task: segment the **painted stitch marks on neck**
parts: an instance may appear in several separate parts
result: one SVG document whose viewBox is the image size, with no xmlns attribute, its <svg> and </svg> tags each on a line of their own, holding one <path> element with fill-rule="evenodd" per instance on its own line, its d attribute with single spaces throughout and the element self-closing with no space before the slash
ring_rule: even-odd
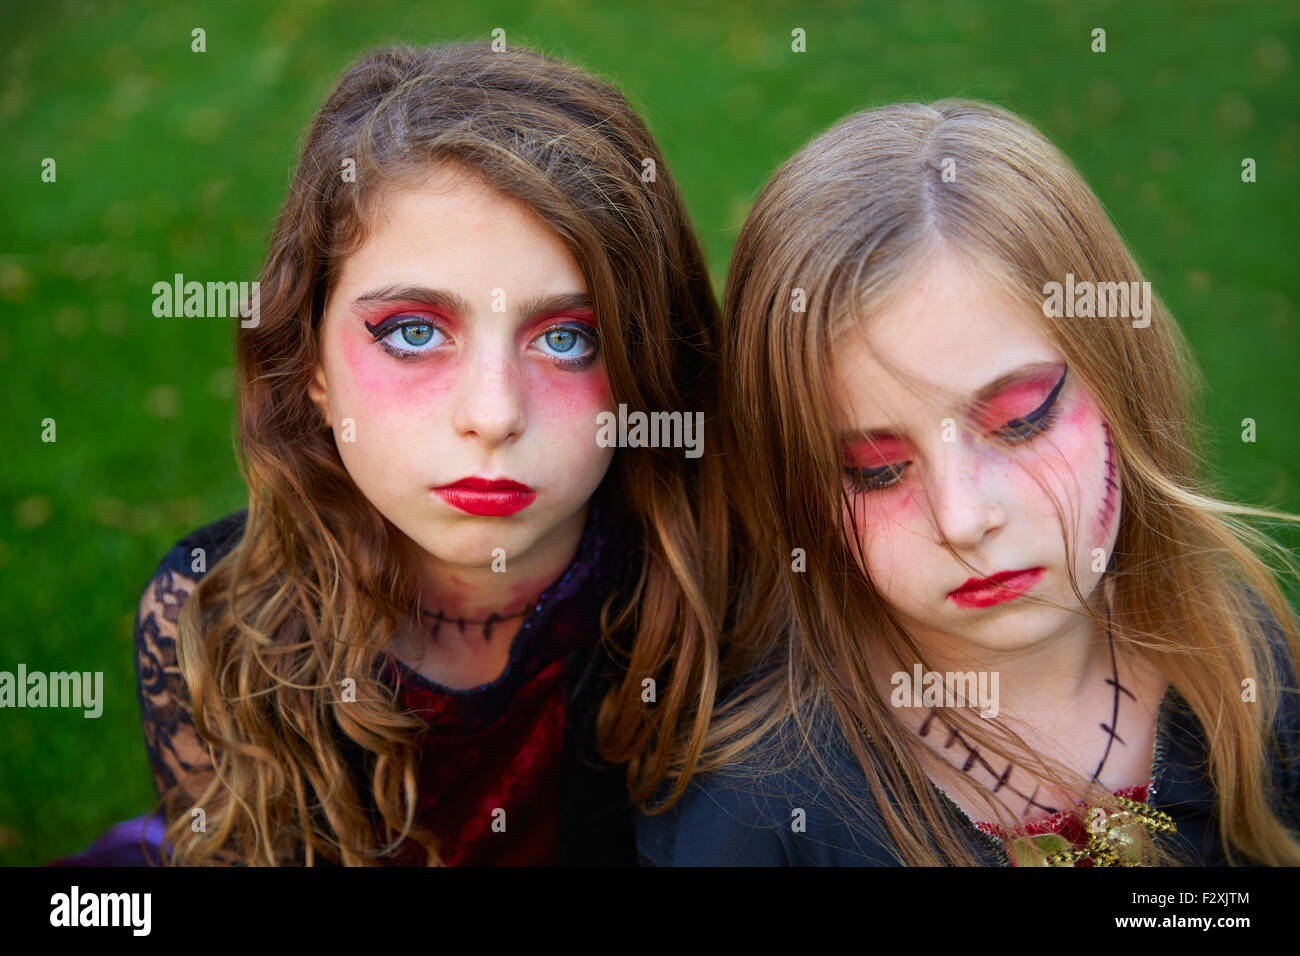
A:
<svg viewBox="0 0 1300 956">
<path fill-rule="evenodd" d="M 1004 788 L 1017 797 L 1026 801 L 1022 815 L 1034 808 L 1050 813 L 1056 813 L 1058 809 L 1035 801 L 1040 788 L 1037 784 L 1032 794 L 1024 793 L 1008 782 L 1015 767 L 1009 760 L 1005 768 L 1000 774 L 975 747 L 966 741 L 957 729 L 949 727 L 944 723 L 945 728 L 950 732 L 943 746 L 943 750 L 948 750 L 955 744 L 960 744 L 966 751 L 967 756 L 960 769 L 967 774 L 977 765 L 986 771 L 995 781 L 992 792 L 997 793 Z M 938 715 L 937 710 L 931 709 L 918 731 L 922 738 L 928 736 L 931 723 Z"/>
<path fill-rule="evenodd" d="M 1118 671 L 1113 638 L 1110 628 L 1108 608 L 1108 642 L 1112 667 L 1112 678 L 1107 678 L 1106 683 L 1112 686 L 1114 690 L 1111 721 L 1109 725 L 1101 722 L 1100 727 L 1108 734 L 1105 749 L 1098 765 L 1091 778 L 1092 782 L 1097 782 L 1115 741 L 1126 746 L 1126 742 L 1118 734 L 1115 728 L 1118 722 L 1118 714 L 1121 692 L 1136 702 L 1136 696 L 1119 682 Z"/>
<path fill-rule="evenodd" d="M 947 725 L 934 707 L 930 708 L 918 731 L 919 737 L 926 738 L 936 717 L 949 732 L 942 749 L 946 751 L 958 744 L 965 750 L 966 756 L 959 769 L 967 775 L 977 767 L 985 771 L 993 780 L 992 792 L 996 794 L 1004 789 L 1025 802 L 1022 817 L 1034 808 L 1050 814 L 1058 813 L 1058 809 L 1036 801 L 1042 785 L 1036 782 L 1032 793 L 1027 794 L 1009 783 L 1015 767 L 1009 760 L 1000 774 L 980 752 L 978 747 L 965 740 L 958 730 Z M 1103 721 L 1099 725 L 1106 735 L 1106 743 L 1098 764 L 1091 777 L 1091 783 L 1097 783 L 1116 742 L 1127 747 L 1126 741 L 1116 732 L 1121 693 L 1136 701 L 1136 696 L 1120 682 L 1113 638 L 1110 627 L 1108 607 L 1107 612 L 1107 634 L 1112 672 L 1104 683 L 1112 687 L 1112 711 L 1109 724 Z"/>
<path fill-rule="evenodd" d="M 465 633 L 467 625 L 481 625 L 484 639 L 490 641 L 494 624 L 504 621 L 524 616 L 529 609 L 525 608 L 515 613 L 506 615 L 490 614 L 486 619 L 479 621 L 446 616 L 442 611 L 430 612 L 420 608 L 420 615 L 435 622 L 432 636 L 437 637 L 444 622 L 457 625 L 461 634 Z"/>
</svg>

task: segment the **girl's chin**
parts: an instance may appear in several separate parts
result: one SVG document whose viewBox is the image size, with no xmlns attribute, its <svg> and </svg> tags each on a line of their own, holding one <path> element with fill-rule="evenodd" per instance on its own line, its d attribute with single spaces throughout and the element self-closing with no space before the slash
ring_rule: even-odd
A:
<svg viewBox="0 0 1300 956">
<path fill-rule="evenodd" d="M 549 525 L 536 519 L 525 521 L 518 515 L 505 518 L 467 516 L 462 519 L 440 520 L 424 526 L 417 542 L 428 553 L 443 563 L 471 567 L 490 567 L 495 561 L 499 566 L 504 556 L 513 561 L 528 553 L 554 529 Z"/>
<path fill-rule="evenodd" d="M 499 566 L 501 562 L 501 552 L 493 553 L 494 549 L 504 549 L 508 555 L 512 553 L 505 543 L 499 541 L 491 546 L 480 545 L 456 547 L 448 547 L 445 541 L 435 548 L 425 548 L 425 551 L 441 565 L 462 568 L 491 568 L 495 561 Z"/>
</svg>

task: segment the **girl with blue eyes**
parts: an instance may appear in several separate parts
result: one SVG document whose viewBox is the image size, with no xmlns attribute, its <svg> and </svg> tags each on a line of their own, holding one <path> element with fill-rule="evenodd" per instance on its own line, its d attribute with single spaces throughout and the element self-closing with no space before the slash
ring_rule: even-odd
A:
<svg viewBox="0 0 1300 956">
<path fill-rule="evenodd" d="M 976 102 L 895 105 L 849 117 L 808 144 L 765 186 L 739 236 L 726 286 L 723 341 L 725 452 L 744 481 L 734 488 L 740 581 L 719 656 L 720 698 L 706 733 L 680 735 L 672 769 L 638 825 L 641 859 L 654 864 L 1050 865 L 1300 863 L 1300 714 L 1296 686 L 1297 623 L 1265 557 L 1296 573 L 1290 555 L 1243 519 L 1298 519 L 1214 498 L 1195 452 L 1194 365 L 1180 329 L 1161 303 L 1146 296 L 1138 267 L 1090 189 L 1058 149 L 1013 114 Z"/>
<path fill-rule="evenodd" d="M 261 275 L 261 316 L 237 338 L 240 463 L 250 491 L 248 508 L 189 534 L 165 556 L 141 599 L 135 637 L 146 740 L 163 808 L 147 837 L 168 863 L 407 865 L 634 863 L 633 816 L 623 764 L 656 765 L 659 719 L 671 724 L 704 684 L 687 680 L 648 714 L 640 704 L 641 674 L 656 671 L 675 641 L 694 647 L 712 636 L 725 592 L 715 581 L 726 506 L 714 455 L 693 460 L 672 449 L 612 449 L 597 441 L 598 415 L 619 407 L 713 413 L 717 308 L 684 203 L 648 130 L 617 90 L 579 69 L 524 50 L 494 52 L 485 44 L 375 50 L 348 69 L 314 119 Z"/>
</svg>

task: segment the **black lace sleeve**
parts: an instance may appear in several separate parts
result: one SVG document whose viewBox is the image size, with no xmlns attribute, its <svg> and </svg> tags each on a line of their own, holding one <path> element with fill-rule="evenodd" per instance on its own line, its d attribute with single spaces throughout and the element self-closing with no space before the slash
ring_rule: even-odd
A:
<svg viewBox="0 0 1300 956">
<path fill-rule="evenodd" d="M 212 769 L 205 745 L 193 725 L 188 689 L 178 667 L 176 646 L 177 622 L 182 605 L 197 582 L 161 565 L 146 588 L 139 605 L 134 632 L 138 688 L 145 742 L 159 798 L 166 800 L 178 786 L 192 799 L 196 799 L 210 780 Z"/>
<path fill-rule="evenodd" d="M 140 600 L 134 627 L 135 657 L 144 739 L 160 800 L 195 801 L 210 782 L 213 771 L 206 744 L 194 727 L 189 690 L 179 670 L 176 645 L 177 623 L 183 604 L 205 572 L 226 554 L 241 535 L 246 512 L 238 512 L 187 535 L 167 553 L 157 567 Z"/>
</svg>

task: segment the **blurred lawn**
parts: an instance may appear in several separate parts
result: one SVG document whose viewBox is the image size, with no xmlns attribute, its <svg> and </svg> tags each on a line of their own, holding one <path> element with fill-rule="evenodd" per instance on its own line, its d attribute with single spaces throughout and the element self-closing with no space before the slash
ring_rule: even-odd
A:
<svg viewBox="0 0 1300 956">
<path fill-rule="evenodd" d="M 571 59 L 617 82 L 644 113 L 683 187 L 720 289 L 734 237 L 754 195 L 777 165 L 807 139 L 848 112 L 884 103 L 959 95 L 1001 102 L 1038 124 L 1081 168 L 1195 345 L 1211 387 L 1206 410 L 1216 466 L 1229 496 L 1300 511 L 1297 283 L 1299 142 L 1296 3 L 831 3 L 812 13 L 802 3 L 624 7 L 557 2 L 446 4 L 372 1 L 367 3 L 158 4 L 45 3 L 1 11 L 0 182 L 0 370 L 11 405 L 0 426 L 6 448 L 0 505 L 0 669 L 104 671 L 106 703 L 99 721 L 61 710 L 0 712 L 0 864 L 36 864 L 79 849 L 113 822 L 144 811 L 154 798 L 139 723 L 130 638 L 135 603 L 158 558 L 185 532 L 245 505 L 232 453 L 232 322 L 153 318 L 151 285 L 178 272 L 192 279 L 254 279 L 306 124 L 347 62 L 375 44 L 482 38 L 502 26 L 510 41 Z M 1107 53 L 1090 53 L 1090 30 L 1107 29 Z M 1242 157 L 1258 161 L 1258 183 L 1241 183 Z M 807 30 L 807 54 L 790 53 L 792 28 Z M 190 52 L 192 28 L 206 29 L 207 52 Z M 1241 420 L 1257 421 L 1257 443 L 1241 443 Z M 40 181 L 43 158 L 57 160 L 57 183 Z M 57 420 L 58 443 L 39 440 L 46 417 Z"/>
</svg>

